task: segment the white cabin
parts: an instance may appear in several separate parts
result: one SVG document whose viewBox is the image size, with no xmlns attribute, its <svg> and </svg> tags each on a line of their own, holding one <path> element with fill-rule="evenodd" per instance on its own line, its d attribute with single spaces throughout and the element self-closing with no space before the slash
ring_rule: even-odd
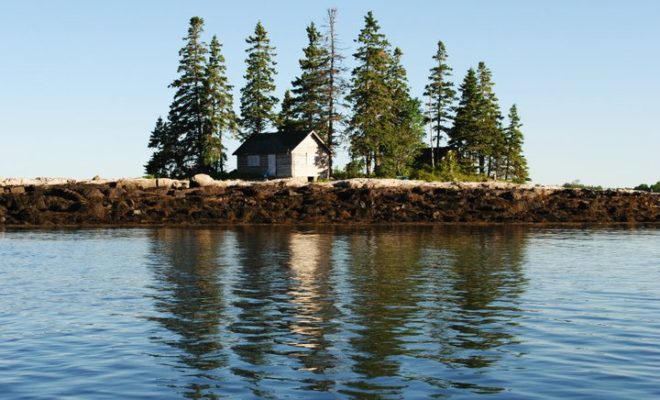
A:
<svg viewBox="0 0 660 400">
<path fill-rule="evenodd" d="M 329 165 L 330 151 L 321 138 L 313 131 L 307 132 L 282 132 L 253 134 L 232 154 L 237 156 L 237 168 L 239 174 L 257 177 L 272 178 L 305 177 L 309 180 L 315 180 L 320 177 L 325 178 L 329 176 Z"/>
</svg>

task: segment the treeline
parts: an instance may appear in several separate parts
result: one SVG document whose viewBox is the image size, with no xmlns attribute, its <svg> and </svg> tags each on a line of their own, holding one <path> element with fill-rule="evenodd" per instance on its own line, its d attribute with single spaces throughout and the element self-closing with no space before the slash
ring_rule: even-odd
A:
<svg viewBox="0 0 660 400">
<path fill-rule="evenodd" d="M 647 184 L 643 183 L 635 187 L 634 190 L 646 191 L 649 192 L 660 193 L 660 181 L 659 181 L 654 184 Z"/>
<path fill-rule="evenodd" d="M 336 9 L 329 9 L 322 32 L 312 21 L 306 29 L 308 42 L 299 61 L 300 73 L 285 92 L 278 111 L 279 99 L 275 97 L 276 53 L 261 22 L 257 23 L 253 35 L 247 38 L 245 85 L 240 91 L 240 116 L 235 115 L 231 86 L 227 80 L 225 62 L 218 39 L 214 36 L 208 46 L 201 40 L 204 20 L 193 16 L 180 56 L 179 77 L 169 86 L 177 89 L 166 120 L 158 119 L 148 146 L 156 150 L 146 166 L 148 175 L 181 177 L 199 173 L 221 176 L 225 173 L 226 150 L 222 138 L 229 134 L 241 139 L 273 129 L 284 131 L 315 130 L 324 140 L 334 155 L 340 142 L 346 142 L 351 160 L 342 175 L 395 176 L 420 174 L 413 168 L 424 146 L 425 126 L 429 125 L 432 132 L 431 145 L 438 148 L 447 142 L 443 159 L 429 161 L 425 174 L 440 179 L 499 179 L 520 182 L 528 180 L 527 163 L 522 153 L 523 137 L 520 119 L 515 105 L 510 108 L 506 127 L 493 86 L 492 74 L 483 62 L 468 71 L 457 93 L 452 82 L 444 44 L 439 40 L 423 101 L 412 96 L 405 69 L 402 64 L 403 50 L 391 46 L 371 11 L 365 17 L 365 23 L 356 40 L 357 47 L 353 55 L 356 63 L 349 77 L 337 44 Z"/>
</svg>

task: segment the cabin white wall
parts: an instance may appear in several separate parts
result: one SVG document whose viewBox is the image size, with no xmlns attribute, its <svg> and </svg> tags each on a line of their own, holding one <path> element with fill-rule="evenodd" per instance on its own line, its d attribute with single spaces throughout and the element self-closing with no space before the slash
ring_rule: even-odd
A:
<svg viewBox="0 0 660 400">
<path fill-rule="evenodd" d="M 324 151 L 321 150 L 317 141 L 309 134 L 291 153 L 292 171 L 292 177 L 305 177 L 314 176 L 316 177 L 324 175 L 327 168 L 327 156 Z"/>
</svg>

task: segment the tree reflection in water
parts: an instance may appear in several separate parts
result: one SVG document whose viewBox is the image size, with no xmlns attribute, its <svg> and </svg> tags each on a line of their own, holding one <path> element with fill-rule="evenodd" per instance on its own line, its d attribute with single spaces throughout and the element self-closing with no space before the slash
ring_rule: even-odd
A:
<svg viewBox="0 0 660 400">
<path fill-rule="evenodd" d="M 271 397 L 270 390 L 262 385 L 262 381 L 275 375 L 279 372 L 274 366 L 279 353 L 285 351 L 282 345 L 282 332 L 288 330 L 287 311 L 288 288 L 290 284 L 286 267 L 287 255 L 287 244 L 279 230 L 253 228 L 248 227 L 237 229 L 238 253 L 236 258 L 237 268 L 231 294 L 234 318 L 228 328 L 232 335 L 232 350 L 238 358 L 231 368 L 233 374 L 247 381 L 248 387 L 252 394 L 259 397 Z"/>
<path fill-rule="evenodd" d="M 440 389 L 451 391 L 452 387 L 481 392 L 497 392 L 502 388 L 471 383 L 474 372 L 468 370 L 489 368 L 499 357 L 498 347 L 515 343 L 515 337 L 510 331 L 520 313 L 515 301 L 527 283 L 521 271 L 523 259 L 526 229 L 521 228 L 414 227 L 389 230 L 385 232 L 369 231 L 361 235 L 351 235 L 351 277 L 355 298 L 351 308 L 355 326 L 353 330 L 353 370 L 360 378 L 351 382 L 346 392 L 357 397 L 371 394 L 399 396 L 410 381 L 421 380 Z M 384 379 L 389 377 L 398 377 L 403 379 Z"/>
<path fill-rule="evenodd" d="M 527 234 L 524 228 L 490 227 L 417 227 L 389 228 L 317 228 L 308 232 L 284 227 L 246 227 L 224 230 L 153 230 L 150 262 L 155 278 L 155 320 L 173 334 L 164 339 L 154 338 L 178 350 L 177 368 L 181 368 L 181 381 L 173 385 L 190 398 L 215 397 L 229 390 L 241 397 L 276 398 L 280 390 L 304 397 L 321 394 L 359 398 L 405 397 L 412 391 L 443 396 L 467 391 L 484 393 L 501 391 L 500 385 L 483 378 L 496 366 L 507 346 L 516 343 L 515 328 L 520 312 L 517 302 L 527 283 L 521 268 Z"/>
<path fill-rule="evenodd" d="M 430 338 L 439 346 L 437 353 L 424 355 L 429 358 L 448 366 L 450 385 L 462 389 L 468 389 L 478 392 L 498 392 L 504 388 L 473 383 L 481 372 L 493 367 L 502 356 L 501 346 L 518 344 L 513 331 L 521 314 L 518 298 L 524 290 L 527 281 L 522 271 L 527 229 L 522 227 L 453 227 L 455 228 L 435 228 L 434 245 L 427 248 L 424 263 L 430 267 L 425 292 L 430 306 L 426 313 Z"/>
<path fill-rule="evenodd" d="M 218 262 L 219 252 L 223 246 L 227 233 L 222 231 L 198 230 L 160 229 L 152 231 L 151 252 L 151 266 L 157 283 L 154 304 L 159 316 L 151 318 L 176 335 L 172 338 L 162 339 L 165 343 L 179 350 L 180 361 L 185 369 L 194 371 L 194 378 L 184 389 L 184 396 L 191 398 L 211 397 L 218 387 L 219 377 L 213 372 L 227 365 L 227 358 L 222 352 L 223 347 L 221 338 L 220 321 L 225 318 L 225 304 L 223 288 L 218 277 L 222 268 Z"/>
</svg>

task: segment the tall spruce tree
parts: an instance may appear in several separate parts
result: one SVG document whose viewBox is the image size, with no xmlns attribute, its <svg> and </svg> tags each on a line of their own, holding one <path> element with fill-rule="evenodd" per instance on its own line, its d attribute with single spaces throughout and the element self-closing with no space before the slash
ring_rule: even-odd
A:
<svg viewBox="0 0 660 400">
<path fill-rule="evenodd" d="M 335 152 L 335 143 L 339 141 L 337 137 L 338 127 L 342 124 L 344 117 L 341 112 L 342 105 L 342 99 L 347 87 L 347 84 L 343 74 L 347 71 L 343 65 L 344 56 L 341 53 L 339 47 L 339 41 L 336 28 L 337 18 L 337 8 L 331 8 L 327 10 L 326 27 L 324 45 L 328 58 L 326 74 L 328 81 L 326 88 L 327 92 L 326 94 L 327 104 L 326 110 L 327 114 L 327 131 L 324 136 L 325 142 L 331 152 L 328 171 L 331 173 L 333 168 L 333 156 Z"/>
<path fill-rule="evenodd" d="M 504 132 L 502 126 L 502 117 L 498 101 L 493 89 L 494 85 L 491 72 L 486 66 L 484 62 L 479 62 L 477 70 L 481 103 L 480 112 L 480 118 L 477 139 L 479 151 L 479 172 L 490 177 L 496 178 L 504 143 Z"/>
<path fill-rule="evenodd" d="M 460 87 L 460 97 L 455 116 L 454 123 L 449 135 L 449 145 L 457 151 L 458 160 L 463 173 L 473 174 L 475 162 L 483 147 L 479 144 L 479 134 L 482 102 L 478 82 L 476 71 L 470 67 Z"/>
<path fill-rule="evenodd" d="M 150 138 L 149 147 L 157 149 L 146 166 L 147 173 L 160 176 L 183 177 L 198 170 L 203 161 L 204 146 L 205 92 L 204 88 L 205 76 L 205 60 L 206 48 L 200 37 L 203 30 L 203 19 L 199 17 L 192 17 L 190 21 L 187 35 L 184 39 L 185 45 L 179 52 L 180 59 L 177 71 L 180 75 L 169 86 L 176 89 L 173 101 L 170 106 L 166 123 L 160 117 Z"/>
<path fill-rule="evenodd" d="M 425 87 L 424 96 L 427 96 L 428 100 L 427 118 L 431 124 L 434 134 L 435 146 L 440 148 L 440 142 L 443 135 L 447 138 L 451 128 L 450 123 L 452 119 L 452 115 L 453 105 L 455 101 L 456 93 L 450 80 L 452 70 L 447 63 L 447 53 L 443 41 L 438 41 L 437 46 L 437 50 L 433 58 L 435 64 L 430 71 L 429 82 Z"/>
<path fill-rule="evenodd" d="M 522 149 L 524 138 L 521 129 L 522 125 L 518 113 L 517 106 L 514 104 L 510 109 L 508 114 L 509 124 L 505 130 L 503 159 L 501 164 L 502 174 L 505 180 L 510 180 L 518 183 L 522 183 L 529 180 L 529 175 L 526 158 L 523 154 Z"/>
<path fill-rule="evenodd" d="M 360 32 L 356 41 L 359 46 L 357 50 L 353 55 L 357 62 L 357 66 L 352 71 L 351 89 L 347 99 L 351 104 L 353 112 L 348 125 L 351 157 L 355 159 L 363 159 L 367 176 L 373 172 L 378 173 L 382 159 L 384 139 L 392 129 L 391 123 L 393 119 L 390 114 L 392 109 L 392 100 L 391 91 L 388 84 L 388 77 L 391 60 L 389 49 L 389 43 L 381 32 L 378 23 L 370 10 L 365 17 L 365 26 Z"/>
<path fill-rule="evenodd" d="M 402 52 L 399 48 L 395 48 L 393 53 L 388 76 L 388 86 L 391 91 L 392 102 L 391 121 L 391 129 L 383 139 L 383 157 L 380 175 L 387 176 L 400 176 L 406 174 L 409 166 L 412 162 L 422 146 L 422 139 L 424 132 L 423 126 L 424 120 L 420 100 L 411 98 L 405 69 L 401 63 Z"/>
<path fill-rule="evenodd" d="M 281 103 L 281 109 L 277 121 L 277 127 L 280 132 L 292 132 L 302 130 L 302 124 L 300 120 L 298 120 L 295 108 L 295 98 L 291 94 L 291 90 L 286 90 Z"/>
<path fill-rule="evenodd" d="M 223 142 L 223 135 L 228 132 L 234 134 L 238 129 L 237 118 L 233 109 L 233 102 L 232 87 L 227 81 L 225 59 L 221 52 L 221 45 L 216 36 L 213 36 L 209 48 L 209 56 L 205 71 L 204 91 L 206 108 L 205 110 L 204 131 L 202 146 L 203 150 L 199 170 L 212 175 L 224 172 L 224 164 L 227 158 Z"/>
<path fill-rule="evenodd" d="M 248 55 L 246 60 L 247 68 L 245 76 L 246 84 L 241 90 L 241 123 L 242 127 L 241 138 L 244 139 L 252 134 L 264 132 L 270 124 L 277 125 L 277 115 L 273 110 L 278 100 L 273 94 L 275 90 L 274 77 L 276 73 L 274 58 L 276 54 L 275 49 L 270 43 L 267 33 L 260 21 L 255 28 L 254 35 L 247 38 L 246 43 L 250 46 L 246 51 Z"/>
<path fill-rule="evenodd" d="M 151 157 L 145 166 L 145 170 L 147 174 L 157 177 L 165 177 L 172 176 L 180 163 L 179 159 L 180 149 L 178 145 L 178 138 L 171 128 L 160 116 L 157 120 L 155 127 L 150 136 L 148 147 L 155 150 Z"/>
<path fill-rule="evenodd" d="M 173 175 L 181 177 L 199 171 L 203 162 L 204 154 L 203 127 L 205 116 L 205 93 L 204 89 L 206 56 L 207 50 L 200 37 L 203 30 L 203 18 L 194 17 L 190 19 L 188 34 L 184 39 L 187 44 L 179 51 L 180 63 L 178 68 L 179 78 L 175 79 L 170 86 L 176 89 L 173 102 L 170 107 L 168 118 L 168 126 L 178 138 L 177 151 L 181 156 L 176 167 L 173 171 Z"/>
<path fill-rule="evenodd" d="M 303 49 L 304 58 L 299 60 L 301 75 L 292 82 L 293 89 L 292 91 L 295 96 L 294 106 L 297 118 L 302 124 L 303 130 L 314 130 L 323 136 L 327 128 L 327 114 L 326 109 L 328 102 L 327 98 L 329 81 L 327 72 L 329 59 L 327 51 L 322 45 L 322 36 L 313 22 L 306 29 L 309 44 Z"/>
</svg>

